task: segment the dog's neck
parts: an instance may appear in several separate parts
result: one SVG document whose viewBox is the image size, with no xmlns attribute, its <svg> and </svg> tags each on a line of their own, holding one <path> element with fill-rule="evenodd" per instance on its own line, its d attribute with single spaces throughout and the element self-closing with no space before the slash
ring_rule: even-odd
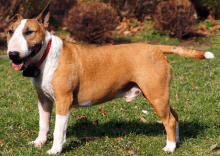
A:
<svg viewBox="0 0 220 156">
<path fill-rule="evenodd" d="M 45 60 L 46 59 L 51 47 L 52 38 L 52 34 L 51 34 L 47 31 L 46 30 L 45 36 L 44 43 L 42 47 L 36 56 L 34 56 L 30 61 L 33 63 L 30 63 L 28 67 L 23 70 L 23 76 L 28 77 L 38 77 L 40 75 L 41 71 L 40 67 L 41 65 Z"/>
</svg>

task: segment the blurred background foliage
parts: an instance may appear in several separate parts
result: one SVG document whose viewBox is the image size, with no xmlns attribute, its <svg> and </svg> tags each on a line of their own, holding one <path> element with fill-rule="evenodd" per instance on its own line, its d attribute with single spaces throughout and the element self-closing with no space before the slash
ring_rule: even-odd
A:
<svg viewBox="0 0 220 156">
<path fill-rule="evenodd" d="M 51 25 L 58 25 L 62 26 L 62 29 L 69 32 L 77 40 L 81 40 L 90 43 L 96 43 L 111 42 L 112 34 L 116 29 L 118 33 L 123 33 L 127 35 L 132 34 L 136 31 L 140 31 L 147 28 L 142 26 L 148 21 L 152 22 L 150 26 L 152 26 L 162 35 L 167 35 L 167 32 L 171 37 L 175 37 L 181 40 L 194 33 L 197 23 L 207 20 L 216 20 L 220 19 L 220 0 L 135 0 L 137 1 L 129 0 L 62 0 L 64 1 L 55 0 L 0 0 L 0 31 L 4 31 L 4 30 L 8 23 L 4 22 L 17 13 L 21 14 L 23 17 L 28 18 L 36 17 L 43 9 L 49 1 L 51 1 L 51 19 L 50 21 Z"/>
</svg>

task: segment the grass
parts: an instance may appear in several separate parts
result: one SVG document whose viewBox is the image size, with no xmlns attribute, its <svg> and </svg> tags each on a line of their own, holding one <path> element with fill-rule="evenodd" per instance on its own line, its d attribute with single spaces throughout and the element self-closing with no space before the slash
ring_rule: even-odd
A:
<svg viewBox="0 0 220 156">
<path fill-rule="evenodd" d="M 130 42 L 145 42 L 152 43 L 157 42 L 157 44 L 177 45 L 181 44 L 177 38 L 170 37 L 168 33 L 164 33 L 164 35 L 161 35 L 158 30 L 157 30 L 151 26 L 147 28 L 145 30 L 141 31 L 136 35 L 129 37 L 120 37 L 120 35 L 116 34 L 114 35 L 113 40 L 117 42 L 125 43 L 125 42 L 129 43 Z M 149 21 L 142 24 L 144 24 L 144 25 L 149 23 Z M 132 25 L 135 25 L 137 23 L 132 23 Z"/>
<path fill-rule="evenodd" d="M 60 25 L 62 22 L 61 21 L 53 20 L 50 19 L 49 21 L 50 25 Z"/>
<path fill-rule="evenodd" d="M 58 29 L 57 28 L 56 33 L 61 34 L 65 34 L 63 35 L 68 34 L 69 34 L 69 32 L 64 30 Z"/>
<path fill-rule="evenodd" d="M 158 44 L 175 45 L 183 45 L 180 43 L 183 43 L 188 40 L 186 40 L 180 41 L 178 38 L 172 37 L 167 33 L 164 32 L 163 34 L 159 33 L 159 31 L 154 28 L 153 25 L 150 26 L 144 30 L 139 32 L 139 33 L 132 36 L 123 37 L 122 38 L 120 34 L 114 34 L 113 39 L 116 43 L 122 43 L 141 42 L 146 42 L 154 44 Z M 212 36 L 210 37 L 196 37 L 196 40 L 197 38 L 199 44 L 211 43 L 212 44 L 219 45 L 219 41 L 220 37 L 217 32 L 213 32 L 211 31 Z M 210 22 L 201 22 L 196 24 L 196 28 L 197 27 L 200 25 L 206 25 L 209 30 L 214 24 L 214 22 L 212 21 Z M 153 21 L 146 21 L 148 22 L 144 22 L 143 25 L 146 25 Z M 191 42 L 195 42 L 195 40 L 191 39 Z M 135 25 L 134 21 L 130 24 Z M 218 24 L 220 21 L 217 20 Z"/>
<path fill-rule="evenodd" d="M 132 36 L 132 41 L 134 42 L 138 42 L 142 41 L 150 43 L 152 43 L 156 41 L 159 41 L 158 44 L 162 44 L 175 45 L 179 45 L 179 40 L 176 38 L 172 38 L 168 35 L 170 34 L 161 35 L 157 30 L 152 27 L 154 26 L 149 26 L 151 27 L 147 28 L 143 31 L 142 31 L 137 35 L 133 37 Z"/>
<path fill-rule="evenodd" d="M 201 22 L 196 24 L 196 28 L 197 27 L 202 24 L 202 25 L 206 25 L 206 26 L 209 30 L 214 24 L 214 22 L 212 21 L 208 21 L 206 22 Z"/>
<path fill-rule="evenodd" d="M 150 104 L 141 95 L 134 102 L 127 104 L 124 99 L 117 99 L 104 104 L 88 108 L 81 108 L 75 111 L 71 111 L 67 134 L 67 142 L 64 144 L 62 153 L 57 155 L 80 155 L 133 155 L 170 155 L 161 150 L 166 145 L 166 135 L 162 124 Z M 207 49 L 215 54 L 216 59 L 212 60 L 199 60 L 189 59 L 174 55 L 167 55 L 169 61 L 172 67 L 173 76 L 170 88 L 170 104 L 178 113 L 180 120 L 180 137 L 181 143 L 172 155 L 220 155 L 220 149 L 220 84 L 219 49 L 218 45 Z M 0 60 L 0 125 L 0 155 L 45 155 L 45 152 L 51 148 L 52 144 L 53 135 L 49 133 L 47 144 L 40 149 L 36 148 L 32 145 L 26 145 L 31 141 L 37 138 L 38 130 L 38 121 L 37 96 L 29 78 L 22 77 L 22 73 L 13 70 L 8 59 L 4 58 Z M 53 134 L 55 119 L 55 109 L 53 109 L 51 124 L 51 131 Z M 109 113 L 106 115 L 99 113 L 99 108 Z M 99 137 L 99 139 L 91 140 L 86 139 L 86 137 Z M 210 147 L 216 143 L 219 145 L 212 151 Z M 147 115 L 142 113 L 142 109 L 151 112 Z M 84 115 L 87 119 L 75 119 Z M 143 117 L 146 121 L 139 120 Z"/>
<path fill-rule="evenodd" d="M 7 55 L 7 53 L 3 51 L 0 51 L 0 56 Z"/>
</svg>

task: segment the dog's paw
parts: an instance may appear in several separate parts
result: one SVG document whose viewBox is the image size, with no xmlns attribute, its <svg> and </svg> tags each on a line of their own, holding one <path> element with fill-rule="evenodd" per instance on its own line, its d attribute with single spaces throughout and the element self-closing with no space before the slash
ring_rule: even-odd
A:
<svg viewBox="0 0 220 156">
<path fill-rule="evenodd" d="M 166 146 L 166 147 L 163 148 L 163 151 L 166 151 L 164 152 L 171 153 L 169 152 L 173 153 L 175 149 L 176 148 L 171 148 Z"/>
<path fill-rule="evenodd" d="M 52 155 L 56 154 L 62 151 L 62 147 L 63 143 L 58 142 L 54 141 L 53 144 L 52 148 L 46 152 L 48 153 L 46 154 Z"/>
<path fill-rule="evenodd" d="M 50 155 L 54 155 L 60 152 L 61 152 L 62 149 L 57 148 L 53 148 L 49 150 L 46 152 L 46 153 Z"/>
<path fill-rule="evenodd" d="M 176 143 L 174 142 L 167 141 L 167 145 L 163 148 L 164 151 L 170 153 L 170 152 L 174 152 L 174 151 L 176 147 Z"/>
<path fill-rule="evenodd" d="M 46 143 L 46 139 L 40 139 L 38 138 L 34 141 L 32 141 L 28 143 L 29 144 L 27 145 L 34 144 L 35 147 L 40 148 Z"/>
</svg>

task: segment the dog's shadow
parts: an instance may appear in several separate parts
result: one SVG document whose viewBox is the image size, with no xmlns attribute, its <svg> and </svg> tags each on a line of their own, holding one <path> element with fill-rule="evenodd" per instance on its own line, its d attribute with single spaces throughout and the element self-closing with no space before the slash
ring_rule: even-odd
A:
<svg viewBox="0 0 220 156">
<path fill-rule="evenodd" d="M 148 135 L 149 136 L 156 136 L 162 133 L 165 133 L 165 129 L 163 125 L 163 124 L 155 122 L 156 123 L 145 123 L 138 121 L 137 122 L 133 121 L 134 122 L 125 121 L 119 122 L 121 121 L 110 121 L 103 124 L 96 124 L 92 121 L 81 119 L 82 120 L 77 120 L 77 123 L 68 126 L 67 137 L 74 136 L 78 138 L 77 140 L 73 140 L 68 143 L 70 144 L 66 144 L 63 149 L 63 152 L 68 152 L 77 147 L 82 146 L 87 142 L 89 141 L 93 141 L 93 139 L 86 139 L 86 137 L 96 137 L 103 138 L 107 136 L 107 137 L 112 138 L 122 137 L 127 135 L 134 134 L 138 135 L 141 134 L 146 135 L 146 140 Z M 182 143 L 191 138 L 196 138 L 198 134 L 204 131 L 204 130 L 208 127 L 196 121 L 194 122 L 181 122 L 181 120 L 179 124 L 180 132 L 180 144 L 176 147 L 178 148 Z"/>
</svg>

